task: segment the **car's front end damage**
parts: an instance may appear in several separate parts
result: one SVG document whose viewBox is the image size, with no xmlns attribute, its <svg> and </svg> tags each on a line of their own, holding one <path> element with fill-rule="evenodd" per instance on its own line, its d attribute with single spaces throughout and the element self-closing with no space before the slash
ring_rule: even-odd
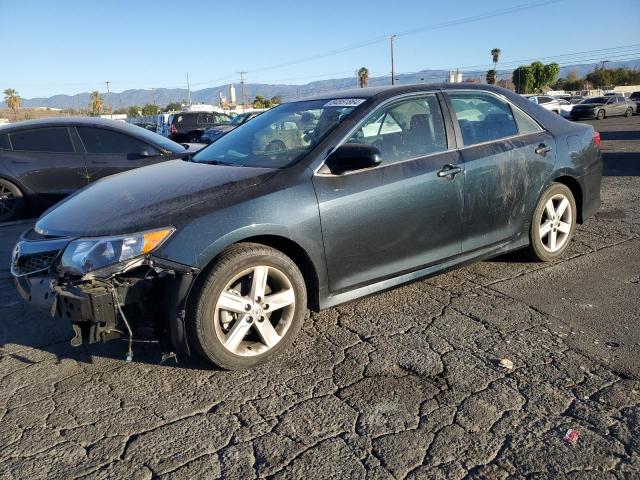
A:
<svg viewBox="0 0 640 480">
<path fill-rule="evenodd" d="M 185 332 L 184 321 L 187 296 L 198 273 L 198 269 L 155 257 L 152 252 L 173 233 L 173 229 L 167 228 L 151 232 L 115 237 L 82 238 L 46 236 L 32 229 L 23 234 L 14 248 L 11 266 L 17 289 L 24 300 L 71 324 L 75 334 L 71 341 L 72 346 L 122 338 L 129 342 L 127 360 L 132 359 L 132 342 L 136 339 L 156 339 L 165 354 L 190 354 Z"/>
</svg>

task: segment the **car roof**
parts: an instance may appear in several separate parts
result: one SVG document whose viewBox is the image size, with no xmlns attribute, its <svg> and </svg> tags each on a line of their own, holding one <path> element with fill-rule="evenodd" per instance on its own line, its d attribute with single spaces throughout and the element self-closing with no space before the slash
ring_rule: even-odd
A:
<svg viewBox="0 0 640 480">
<path fill-rule="evenodd" d="M 478 90 L 491 91 L 502 94 L 509 91 L 503 88 L 486 84 L 464 83 L 444 83 L 422 84 L 413 84 L 397 86 L 386 86 L 359 88 L 329 92 L 310 96 L 292 101 L 327 100 L 336 99 L 359 98 L 367 99 L 374 98 L 385 98 L 403 94 L 424 91 L 445 90 Z"/>
<path fill-rule="evenodd" d="M 140 127 L 116 120 L 106 119 L 98 117 L 52 117 L 40 119 L 21 121 L 4 125 L 0 125 L 0 133 L 8 133 L 12 131 L 34 128 L 69 126 L 89 126 L 113 129 L 131 133 L 135 135 L 136 129 Z"/>
</svg>

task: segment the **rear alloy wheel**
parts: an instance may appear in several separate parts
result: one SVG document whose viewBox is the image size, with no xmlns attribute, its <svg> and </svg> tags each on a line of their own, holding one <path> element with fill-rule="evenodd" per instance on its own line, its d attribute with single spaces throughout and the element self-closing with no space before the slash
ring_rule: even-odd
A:
<svg viewBox="0 0 640 480">
<path fill-rule="evenodd" d="M 266 363 L 288 347 L 301 329 L 306 313 L 306 291 L 303 276 L 293 261 L 279 251 L 263 245 L 247 243 L 235 245 L 225 250 L 215 262 L 200 289 L 195 310 L 189 319 L 190 339 L 204 357 L 213 363 L 225 369 L 244 369 Z"/>
<path fill-rule="evenodd" d="M 602 109 L 597 112 L 597 118 L 598 120 L 602 120 L 604 119 L 606 115 L 604 110 Z"/>
<path fill-rule="evenodd" d="M 0 179 L 0 223 L 17 219 L 22 215 L 24 208 L 24 198 L 22 193 L 19 188 L 12 183 L 4 179 Z"/>
<path fill-rule="evenodd" d="M 576 222 L 576 204 L 572 193 L 569 188 L 562 184 L 554 183 L 544 194 L 540 200 L 533 216 L 530 232 L 530 252 L 533 258 L 544 262 L 555 260 L 564 253 L 574 233 Z"/>
<path fill-rule="evenodd" d="M 631 117 L 633 114 L 633 109 L 630 107 L 626 110 L 625 115 L 627 117 Z"/>
</svg>

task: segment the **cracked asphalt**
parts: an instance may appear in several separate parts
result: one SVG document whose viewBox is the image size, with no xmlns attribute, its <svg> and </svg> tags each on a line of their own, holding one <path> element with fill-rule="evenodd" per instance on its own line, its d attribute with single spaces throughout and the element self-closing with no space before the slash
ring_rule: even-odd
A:
<svg viewBox="0 0 640 480">
<path fill-rule="evenodd" d="M 10 278 L 8 261 L 15 238 L 29 223 L 0 226 L 0 417 L 0 478 L 151 478 L 174 479 L 209 478 L 373 478 L 638 478 L 640 474 L 640 182 L 636 168 L 640 161 L 640 116 L 594 123 L 602 132 L 606 177 L 603 184 L 603 204 L 598 214 L 578 229 L 566 258 L 552 264 L 529 263 L 516 254 L 481 263 L 310 316 L 294 346 L 276 361 L 252 371 L 222 372 L 196 360 L 158 365 L 160 354 L 155 344 L 136 344 L 134 362 L 125 363 L 125 342 L 76 348 L 69 346 L 70 326 L 20 303 Z M 580 432 L 575 445 L 562 440 L 569 427 Z M 498 365 L 503 357 L 514 362 L 511 371 Z"/>
</svg>

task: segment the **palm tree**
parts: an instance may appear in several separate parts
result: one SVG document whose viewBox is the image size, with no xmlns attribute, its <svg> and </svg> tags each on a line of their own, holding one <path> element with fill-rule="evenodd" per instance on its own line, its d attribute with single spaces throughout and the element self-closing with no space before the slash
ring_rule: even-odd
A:
<svg viewBox="0 0 640 480">
<path fill-rule="evenodd" d="M 359 84 L 360 88 L 364 88 L 368 86 L 369 74 L 369 70 L 365 67 L 361 67 L 357 72 Z"/>
<path fill-rule="evenodd" d="M 17 119 L 17 112 L 20 107 L 21 99 L 18 93 L 14 88 L 8 88 L 4 90 L 5 100 L 7 107 L 13 111 L 14 115 L 14 119 Z"/>
<path fill-rule="evenodd" d="M 104 100 L 102 96 L 99 91 L 94 91 L 90 93 L 89 107 L 88 105 L 89 112 L 91 116 L 99 116 L 103 112 L 104 108 Z"/>
<path fill-rule="evenodd" d="M 493 69 L 495 76 L 495 78 L 492 84 L 496 84 L 497 74 L 497 66 L 501 52 L 502 51 L 498 48 L 494 48 L 491 50 L 492 60 L 494 65 Z"/>
<path fill-rule="evenodd" d="M 486 76 L 486 80 L 487 84 L 491 84 L 492 85 L 496 83 L 497 74 L 495 69 L 490 69 L 489 71 L 488 69 Z"/>
</svg>

